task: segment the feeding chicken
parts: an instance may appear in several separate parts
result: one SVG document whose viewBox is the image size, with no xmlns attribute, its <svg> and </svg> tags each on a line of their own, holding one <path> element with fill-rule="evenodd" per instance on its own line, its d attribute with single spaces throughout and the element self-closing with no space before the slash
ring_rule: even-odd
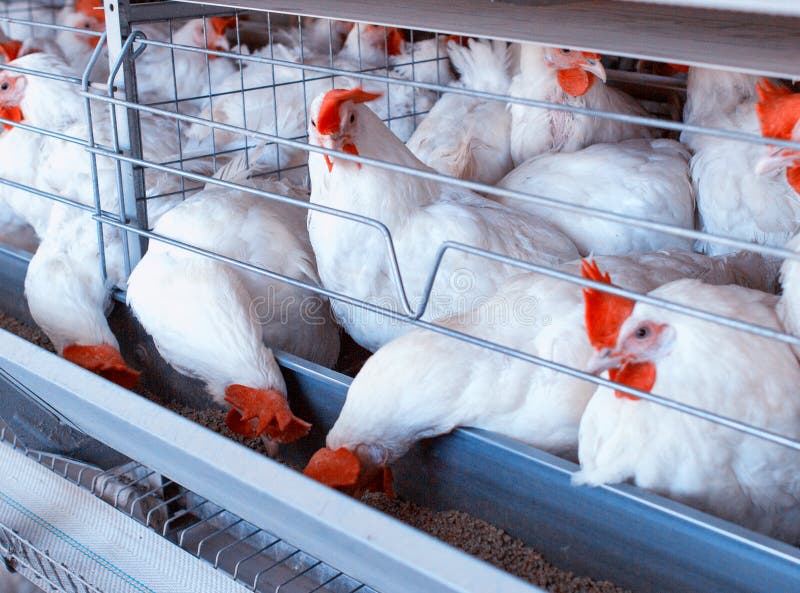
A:
<svg viewBox="0 0 800 593">
<path fill-rule="evenodd" d="M 646 112 L 631 96 L 605 85 L 605 72 L 598 54 L 594 53 L 525 44 L 520 47 L 520 71 L 513 77 L 509 90 L 511 97 L 538 100 L 613 113 L 641 116 L 647 116 Z M 641 125 L 565 111 L 527 106 L 511 102 L 511 155 L 516 166 L 531 158 L 545 152 L 572 152 L 596 143 L 611 143 L 633 138 L 651 138 L 656 135 L 653 129 Z"/>
<path fill-rule="evenodd" d="M 509 144 L 511 118 L 505 102 L 454 93 L 445 93 L 436 103 L 408 141 L 407 146 L 420 160 L 437 171 L 455 177 L 493 185 L 513 167 Z M 510 81 L 509 75 L 510 57 L 507 44 L 499 41 L 482 41 L 470 39 L 467 48 L 450 41 L 448 45 L 449 58 L 460 75 L 460 80 L 452 86 L 497 94 L 506 94 Z"/>
<path fill-rule="evenodd" d="M 344 406 L 322 449 L 313 458 L 305 473 L 327 484 L 354 493 L 367 489 L 382 489 L 390 484 L 390 467 L 418 440 L 449 432 L 458 426 L 476 427 L 512 437 L 544 450 L 576 458 L 580 417 L 597 385 L 560 372 L 425 329 L 416 329 L 382 347 L 368 360 L 350 386 Z M 594 353 L 586 335 L 581 287 L 575 283 L 539 274 L 523 273 L 506 282 L 493 297 L 471 311 L 436 321 L 439 326 L 581 370 Z M 761 258 L 750 253 L 721 260 L 686 251 L 675 251 L 629 256 L 609 256 L 598 259 L 619 278 L 622 285 L 631 290 L 646 291 L 679 278 L 698 277 L 713 283 L 741 282 L 762 286 Z M 558 269 L 573 275 L 580 273 L 581 262 L 569 262 Z"/>
<path fill-rule="evenodd" d="M 119 232 L 108 225 L 103 229 L 107 277 L 103 278 L 100 271 L 96 224 L 89 213 L 4 185 L 0 189 L 0 195 L 19 217 L 30 224 L 42 241 L 28 267 L 25 290 L 32 316 L 52 341 L 58 353 L 79 364 L 126 386 L 134 385 L 139 375 L 127 366 L 118 352 L 118 345 L 104 318 L 110 302 L 110 289 L 124 280 L 123 247 Z M 83 143 L 87 135 L 84 103 L 75 87 L 67 82 L 3 70 L 0 74 L 0 115 L 11 122 L 0 136 L 0 175 L 5 179 L 85 204 L 93 203 L 93 183 L 89 157 Z M 145 153 L 147 158 L 161 162 L 171 159 L 178 150 L 174 123 L 151 117 L 141 117 L 142 133 L 155 140 Z M 174 194 L 181 184 L 166 174 L 148 176 L 148 213 L 152 222 L 180 199 Z M 98 157 L 97 178 L 102 207 L 107 210 L 117 209 L 117 182 L 115 161 Z M 22 69 L 68 75 L 69 67 L 57 58 L 43 53 L 33 53 L 14 60 L 11 64 Z M 110 122 L 102 118 L 94 118 L 94 140 L 104 146 L 113 146 Z M 15 123 L 22 123 L 50 130 L 77 140 L 73 142 L 20 129 Z"/>
<path fill-rule="evenodd" d="M 579 451 L 581 470 L 572 478 L 575 484 L 595 485 L 627 481 L 782 540 L 796 544 L 800 535 L 800 507 L 799 452 L 776 444 L 607 387 L 599 387 L 587 406 L 580 424 Z M 789 344 L 757 335 L 743 334 L 741 330 L 588 288 L 585 292 L 587 334 L 596 352 L 587 367 L 590 372 L 608 371 L 610 380 L 795 439 L 800 438 L 800 402 L 795 391 L 800 377 L 798 362 Z M 737 286 L 711 286 L 698 280 L 686 279 L 669 283 L 647 294 L 683 306 L 698 307 L 716 314 L 779 331 L 783 328 L 775 309 L 777 296 Z M 608 284 L 612 280 L 595 267 L 588 277 Z"/>
<path fill-rule="evenodd" d="M 405 293 L 414 308 L 420 303 L 440 245 L 450 241 L 529 261 L 552 264 L 576 258 L 578 253 L 570 240 L 556 229 L 534 217 L 497 204 L 467 190 L 411 175 L 314 152 L 309 155 L 312 203 L 375 219 L 385 225 L 391 234 Z M 324 287 L 402 314 L 403 310 L 384 237 L 379 231 L 365 224 L 310 210 L 308 228 Z M 308 131 L 310 144 L 352 155 L 358 155 L 424 171 L 429 171 L 365 104 L 379 96 L 357 88 L 332 90 L 317 97 L 311 107 Z M 512 267 L 457 251 L 445 253 L 423 318 L 434 319 L 471 307 L 477 298 L 491 295 L 515 271 Z M 358 343 L 372 351 L 409 329 L 404 323 L 334 299 L 333 306 L 336 317 Z"/>
<path fill-rule="evenodd" d="M 694 229 L 694 197 L 688 169 L 689 153 L 679 142 L 666 139 L 633 139 L 614 144 L 596 144 L 573 153 L 546 153 L 530 159 L 512 171 L 497 183 L 498 187 L 596 209 L 609 211 L 627 216 L 689 229 Z M 524 209 L 549 222 L 573 240 L 581 254 L 621 254 L 679 248 L 690 249 L 693 241 L 688 238 L 563 210 L 556 207 L 497 195 L 497 201 L 512 207 Z"/>
<path fill-rule="evenodd" d="M 763 145 L 684 131 L 680 139 L 694 150 L 691 166 L 691 175 L 696 191 L 697 206 L 701 229 L 707 233 L 773 246 L 782 246 L 794 235 L 800 220 L 800 204 L 785 176 L 779 173 L 757 174 L 754 166 L 763 156 Z M 758 135 L 764 126 L 758 105 L 770 103 L 789 91 L 767 80 L 758 84 L 758 78 L 745 74 L 690 68 L 687 90 L 688 97 L 684 115 L 685 123 Z M 737 248 L 707 240 L 698 245 L 705 252 L 711 254 L 729 253 Z"/>
<path fill-rule="evenodd" d="M 127 299 L 135 315 L 154 340 L 159 353 L 178 371 L 203 380 L 216 403 L 228 402 L 232 407 L 226 422 L 234 432 L 253 437 L 265 432 L 277 442 L 290 442 L 306 434 L 310 425 L 292 415 L 286 401 L 286 387 L 271 349 L 281 349 L 327 367 L 335 364 L 339 350 L 339 333 L 325 299 L 309 291 L 260 274 L 250 272 L 153 240 L 149 249 L 129 278 Z M 155 233 L 228 257 L 313 285 L 319 284 L 305 224 L 305 209 L 275 202 L 246 192 L 209 185 L 162 217 L 154 228 Z M 305 201 L 308 195 L 279 181 L 262 177 L 249 180 L 258 189 Z M 246 181 L 253 171 L 238 171 L 230 163 L 223 178 L 240 183 Z"/>
</svg>

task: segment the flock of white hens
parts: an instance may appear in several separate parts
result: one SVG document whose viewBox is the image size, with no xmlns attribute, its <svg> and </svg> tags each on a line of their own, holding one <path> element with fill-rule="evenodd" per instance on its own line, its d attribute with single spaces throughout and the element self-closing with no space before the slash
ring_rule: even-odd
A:
<svg viewBox="0 0 800 593">
<path fill-rule="evenodd" d="M 800 334 L 800 265 L 789 257 L 781 267 L 782 294 L 776 297 L 778 264 L 735 247 L 740 242 L 796 248 L 800 208 L 800 154 L 796 150 L 688 132 L 673 141 L 640 121 L 594 117 L 579 109 L 647 116 L 636 100 L 606 85 L 600 55 L 580 51 L 475 40 L 431 39 L 410 43 L 397 29 L 307 20 L 301 44 L 289 30 L 276 32 L 241 70 L 234 59 L 151 46 L 136 61 L 140 99 L 229 126 L 224 128 L 141 114 L 147 160 L 161 162 L 195 154 L 193 168 L 202 172 L 212 151 L 223 165 L 205 188 L 181 202 L 179 176 L 148 169 L 146 179 L 148 221 L 157 234 L 272 272 L 268 276 L 155 239 L 127 280 L 127 301 L 165 359 L 179 371 L 202 380 L 215 401 L 231 405 L 226 422 L 236 432 L 286 444 L 307 435 L 310 425 L 290 412 L 275 347 L 329 367 L 338 360 L 340 327 L 374 354 L 354 379 L 340 417 L 305 473 L 349 493 L 391 489 L 391 465 L 417 441 L 466 426 L 491 430 L 580 461 L 575 483 L 592 485 L 628 481 L 788 542 L 800 541 L 800 452 L 636 397 L 649 392 L 793 439 L 800 439 L 800 350 L 782 334 Z M 97 36 L 9 27 L 3 47 L 12 70 L 0 71 L 0 116 L 9 121 L 0 141 L 0 197 L 3 240 L 38 243 L 24 284 L 31 313 L 62 356 L 129 388 L 140 378 L 125 362 L 106 320 L 112 286 L 125 286 L 124 246 L 117 229 L 95 224 L 92 173 L 84 145 L 63 139 L 88 137 L 83 100 L 71 83 L 31 75 L 31 70 L 79 76 L 96 44 Z M 691 67 L 684 122 L 800 142 L 800 98 L 779 80 Z M 774 338 L 574 283 L 484 256 L 490 252 L 758 326 Z M 402 321 L 414 314 L 440 327 L 618 382 L 616 390 Z M 225 19 L 199 19 L 168 33 L 154 25 L 147 35 L 190 46 L 229 51 Z M 102 14 L 88 1 L 60 11 L 57 21 L 95 32 L 103 29 Z M 99 201 L 105 210 L 117 210 L 115 161 L 97 158 Z M 230 126 L 291 140 L 308 138 L 310 152 L 296 142 L 249 144 Z M 310 187 L 263 173 L 278 169 L 302 171 L 307 161 Z M 671 233 L 590 212 L 587 208 L 677 228 Z M 93 131 L 96 142 L 111 144 L 111 124 L 97 115 Z M 441 178 L 441 174 L 498 188 L 481 194 Z M 85 210 L 32 195 L 23 185 L 85 205 Z M 406 83 L 411 80 L 451 86 L 442 96 Z M 335 78 L 290 66 L 300 62 L 341 72 Z M 567 105 L 577 110 L 541 109 L 532 100 Z M 735 241 L 697 240 L 696 229 Z M 352 76 L 359 69 L 398 82 Z M 512 103 L 490 99 L 488 94 L 514 96 Z M 100 235 L 107 276 L 101 276 Z M 57 132 L 45 136 L 25 126 Z"/>
</svg>

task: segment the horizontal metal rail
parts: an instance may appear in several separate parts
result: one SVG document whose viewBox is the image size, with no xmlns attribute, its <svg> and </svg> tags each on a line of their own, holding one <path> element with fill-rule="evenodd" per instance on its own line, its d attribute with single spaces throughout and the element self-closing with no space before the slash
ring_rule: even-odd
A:
<svg viewBox="0 0 800 593">
<path fill-rule="evenodd" d="M 800 337 L 742 321 L 609 285 L 577 277 L 554 269 L 471 246 L 447 241 L 439 247 L 432 270 L 427 278 L 421 304 L 415 311 L 409 304 L 404 315 L 379 306 L 374 312 L 399 315 L 399 319 L 410 321 L 420 319 L 424 314 L 429 303 L 433 286 L 444 255 L 447 250 L 457 250 L 505 264 L 614 294 L 736 329 L 789 344 L 800 346 Z M 380 230 L 385 237 L 393 269 L 397 270 L 397 288 L 405 303 L 410 302 L 400 272 L 391 231 L 382 223 L 371 218 L 291 198 L 271 192 L 200 174 L 164 166 L 122 155 L 116 155 L 100 148 L 89 148 L 91 152 L 209 184 L 253 194 L 266 199 L 336 216 L 367 225 Z M 244 263 L 152 232 L 134 228 L 117 220 L 99 216 L 102 222 L 130 230 L 138 234 L 229 263 Z M 260 271 L 272 278 L 359 306 L 376 307 L 365 301 L 303 282 L 254 266 L 249 271 Z M 793 259 L 798 259 L 800 255 L 788 250 Z"/>
<path fill-rule="evenodd" d="M 87 36 L 88 37 L 99 37 L 103 34 L 101 32 L 64 25 L 54 24 L 15 18 L 1 15 L 0 13 L 0 22 L 6 22 L 6 23 L 59 31 L 64 31 L 71 32 Z"/>
<path fill-rule="evenodd" d="M 236 53 L 139 38 L 136 43 L 231 59 L 323 73 L 333 76 L 343 76 L 387 84 L 412 87 L 425 90 L 451 93 L 532 107 L 587 115 L 604 119 L 681 132 L 686 131 L 699 134 L 719 137 L 751 143 L 800 149 L 800 143 L 718 128 L 712 128 L 655 118 L 612 112 L 508 95 L 500 94 L 454 86 L 450 86 L 379 75 L 360 71 L 347 70 L 325 66 L 308 64 L 252 55 L 247 56 Z M 303 83 L 302 79 L 294 83 Z"/>
<path fill-rule="evenodd" d="M 674 226 L 604 210 L 587 207 L 557 200 L 553 198 L 506 189 L 444 175 L 431 170 L 417 169 L 385 161 L 328 149 L 263 132 L 257 132 L 240 127 L 206 120 L 194 116 L 157 109 L 111 97 L 100 97 L 99 100 L 141 111 L 190 123 L 198 123 L 219 130 L 234 132 L 266 142 L 297 148 L 305 152 L 314 152 L 381 168 L 468 189 L 474 191 L 537 204 L 565 211 L 672 235 L 697 240 L 702 240 L 782 259 L 800 260 L 800 254 L 784 248 L 761 245 L 742 240 Z M 159 169 L 156 163 L 142 160 L 139 165 Z M 324 212 L 323 207 L 306 203 L 304 207 Z M 126 158 L 121 156 L 103 152 L 111 158 Z M 342 211 L 334 211 L 340 216 L 353 214 Z"/>
</svg>

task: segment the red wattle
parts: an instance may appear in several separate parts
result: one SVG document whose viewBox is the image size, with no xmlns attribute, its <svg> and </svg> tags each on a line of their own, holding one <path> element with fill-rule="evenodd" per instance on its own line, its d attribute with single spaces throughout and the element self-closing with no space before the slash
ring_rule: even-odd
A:
<svg viewBox="0 0 800 593">
<path fill-rule="evenodd" d="M 609 371 L 609 378 L 613 381 L 641 391 L 650 392 L 656 380 L 656 366 L 651 362 L 626 362 L 618 369 L 613 369 Z M 615 389 L 615 397 L 636 401 L 641 398 Z"/>
</svg>

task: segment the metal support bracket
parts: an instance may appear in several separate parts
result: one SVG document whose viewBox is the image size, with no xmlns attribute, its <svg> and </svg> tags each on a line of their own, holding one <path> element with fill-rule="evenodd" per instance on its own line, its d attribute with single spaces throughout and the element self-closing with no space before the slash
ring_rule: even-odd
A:
<svg viewBox="0 0 800 593">
<path fill-rule="evenodd" d="M 115 96 L 123 96 L 126 101 L 138 102 L 135 66 L 132 52 L 128 51 L 130 44 L 125 43 L 131 33 L 130 4 L 128 0 L 105 0 L 104 5 L 109 63 L 116 64 L 118 60 L 122 60 L 122 64 L 113 81 L 109 81 L 109 87 L 114 89 Z M 124 216 L 130 220 L 135 221 L 138 227 L 144 229 L 148 228 L 147 214 L 144 199 L 146 194 L 143 168 L 128 163 L 117 162 L 118 184 Z M 115 144 L 114 148 L 118 153 L 141 157 L 143 154 L 139 113 L 121 106 L 110 106 L 110 110 L 112 121 L 116 131 L 114 135 Z M 129 232 L 128 238 L 129 260 L 131 266 L 135 266 L 146 250 L 147 239 Z"/>
</svg>

